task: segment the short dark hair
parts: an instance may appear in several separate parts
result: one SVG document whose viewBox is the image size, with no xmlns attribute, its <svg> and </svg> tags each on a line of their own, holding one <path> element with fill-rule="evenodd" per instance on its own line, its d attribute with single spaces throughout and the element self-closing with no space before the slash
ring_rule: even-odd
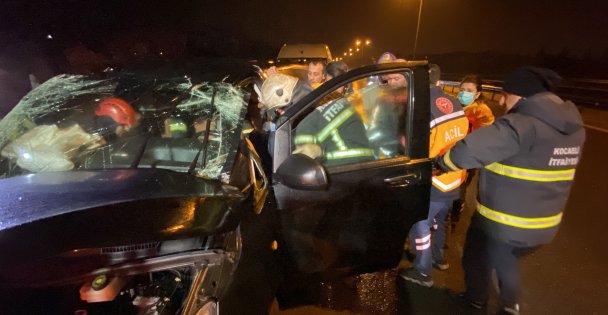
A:
<svg viewBox="0 0 608 315">
<path fill-rule="evenodd" d="M 309 66 L 310 64 L 314 65 L 318 65 L 321 64 L 325 69 L 326 65 L 326 62 L 322 60 L 312 60 L 309 62 Z"/>
<path fill-rule="evenodd" d="M 471 83 L 475 85 L 477 92 L 482 92 L 482 87 L 483 83 L 480 77 L 480 76 L 472 74 L 468 75 L 467 75 L 461 80 L 460 85 L 461 86 L 465 83 Z M 482 98 L 483 96 L 481 93 L 479 98 Z"/>
<path fill-rule="evenodd" d="M 329 63 L 325 66 L 324 71 L 325 75 L 329 75 L 333 77 L 336 77 L 346 73 L 349 69 L 346 63 L 341 61 L 334 61 Z"/>
<path fill-rule="evenodd" d="M 436 83 L 440 80 L 441 72 L 440 67 L 436 64 L 430 64 L 429 67 L 429 80 L 431 85 L 436 85 Z"/>
</svg>

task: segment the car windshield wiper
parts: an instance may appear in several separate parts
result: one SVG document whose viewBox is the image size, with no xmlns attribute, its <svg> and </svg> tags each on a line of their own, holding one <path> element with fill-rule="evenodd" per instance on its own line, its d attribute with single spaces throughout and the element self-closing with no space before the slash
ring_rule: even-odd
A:
<svg viewBox="0 0 608 315">
<path fill-rule="evenodd" d="M 203 142 L 191 164 L 188 171 L 188 174 L 193 174 L 197 164 L 201 151 L 203 154 L 201 164 L 201 168 L 204 168 L 206 166 L 207 152 L 207 147 L 209 140 L 211 126 L 211 122 L 213 118 L 215 105 L 214 103 L 217 90 L 215 85 L 213 85 L 213 91 L 211 99 L 211 111 L 208 118 L 206 122 L 206 128 L 204 136 Z"/>
</svg>

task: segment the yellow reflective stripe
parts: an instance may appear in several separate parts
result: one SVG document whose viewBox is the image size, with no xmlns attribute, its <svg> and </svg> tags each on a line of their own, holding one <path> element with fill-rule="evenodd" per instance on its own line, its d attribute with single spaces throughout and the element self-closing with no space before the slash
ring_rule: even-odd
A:
<svg viewBox="0 0 608 315">
<path fill-rule="evenodd" d="M 335 130 L 351 116 L 353 115 L 355 111 L 352 107 L 350 107 L 345 110 L 344 110 L 337 116 L 327 125 L 321 130 L 317 136 L 318 142 L 322 142 L 330 135 L 331 131 Z"/>
<path fill-rule="evenodd" d="M 459 178 L 452 182 L 448 184 L 443 183 L 443 182 L 436 177 L 432 177 L 432 183 L 436 185 L 436 187 L 440 189 L 445 192 L 452 190 L 457 187 L 462 183 L 462 179 L 460 178 Z"/>
<path fill-rule="evenodd" d="M 455 165 L 451 160 L 450 156 L 451 150 L 448 150 L 446 154 L 444 156 L 443 160 L 446 165 L 451 169 L 455 171 L 458 170 L 460 170 L 460 168 Z"/>
<path fill-rule="evenodd" d="M 354 149 L 337 151 L 329 152 L 326 155 L 326 156 L 328 160 L 332 160 L 345 158 L 362 157 L 368 157 L 366 156 L 373 157 L 375 152 L 371 149 L 366 149 L 362 148 L 360 149 Z"/>
<path fill-rule="evenodd" d="M 296 136 L 294 140 L 295 144 L 304 144 L 309 143 L 313 144 L 317 143 L 316 138 L 315 136 L 311 135 L 298 135 L 300 136 Z"/>
<path fill-rule="evenodd" d="M 542 170 L 528 169 L 505 165 L 496 162 L 485 167 L 487 169 L 497 174 L 518 179 L 543 182 L 563 181 L 574 180 L 575 169 L 559 170 L 554 171 L 546 170 Z"/>
<path fill-rule="evenodd" d="M 347 150 L 348 148 L 342 139 L 336 129 L 331 132 L 332 138 L 332 139 L 338 148 L 338 150 Z"/>
<path fill-rule="evenodd" d="M 171 124 L 170 124 L 169 128 L 171 132 L 182 131 L 184 132 L 187 131 L 187 126 L 183 123 L 173 123 Z"/>
<path fill-rule="evenodd" d="M 253 132 L 254 130 L 254 128 L 249 128 L 247 129 L 243 129 L 242 132 L 243 134 L 247 134 Z"/>
<path fill-rule="evenodd" d="M 520 228 L 529 229 L 540 229 L 553 227 L 558 225 L 561 221 L 562 217 L 562 213 L 552 216 L 548 217 L 532 218 L 528 218 L 520 217 L 499 212 L 488 208 L 484 206 L 478 202 L 477 207 L 477 211 L 482 215 L 487 218 L 491 220 L 505 225 L 512 226 Z"/>
</svg>

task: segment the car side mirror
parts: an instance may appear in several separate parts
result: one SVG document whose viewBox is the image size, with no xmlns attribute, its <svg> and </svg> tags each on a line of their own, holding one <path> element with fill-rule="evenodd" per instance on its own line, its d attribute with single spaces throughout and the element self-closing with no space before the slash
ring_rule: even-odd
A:
<svg viewBox="0 0 608 315">
<path fill-rule="evenodd" d="M 273 177 L 276 181 L 294 189 L 315 191 L 316 190 L 326 190 L 328 186 L 328 179 L 327 174 L 323 166 L 317 161 L 304 154 L 292 154 L 279 166 Z"/>
</svg>

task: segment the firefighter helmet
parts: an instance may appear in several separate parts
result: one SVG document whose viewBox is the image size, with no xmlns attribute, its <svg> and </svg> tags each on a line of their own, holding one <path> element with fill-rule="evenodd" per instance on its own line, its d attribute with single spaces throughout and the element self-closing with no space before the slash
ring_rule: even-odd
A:
<svg viewBox="0 0 608 315">
<path fill-rule="evenodd" d="M 107 98 L 102 101 L 99 105 L 95 112 L 96 116 L 107 116 L 113 119 L 117 123 L 121 125 L 134 125 L 136 121 L 136 114 L 132 106 L 124 100 L 120 98 Z"/>
<path fill-rule="evenodd" d="M 376 63 L 379 64 L 394 62 L 397 58 L 393 53 L 389 52 L 385 52 L 379 57 Z"/>
<path fill-rule="evenodd" d="M 262 97 L 261 102 L 268 110 L 288 106 L 292 101 L 293 93 L 298 80 L 297 78 L 279 73 L 280 74 L 274 74 L 264 81 L 261 90 Z"/>
</svg>

